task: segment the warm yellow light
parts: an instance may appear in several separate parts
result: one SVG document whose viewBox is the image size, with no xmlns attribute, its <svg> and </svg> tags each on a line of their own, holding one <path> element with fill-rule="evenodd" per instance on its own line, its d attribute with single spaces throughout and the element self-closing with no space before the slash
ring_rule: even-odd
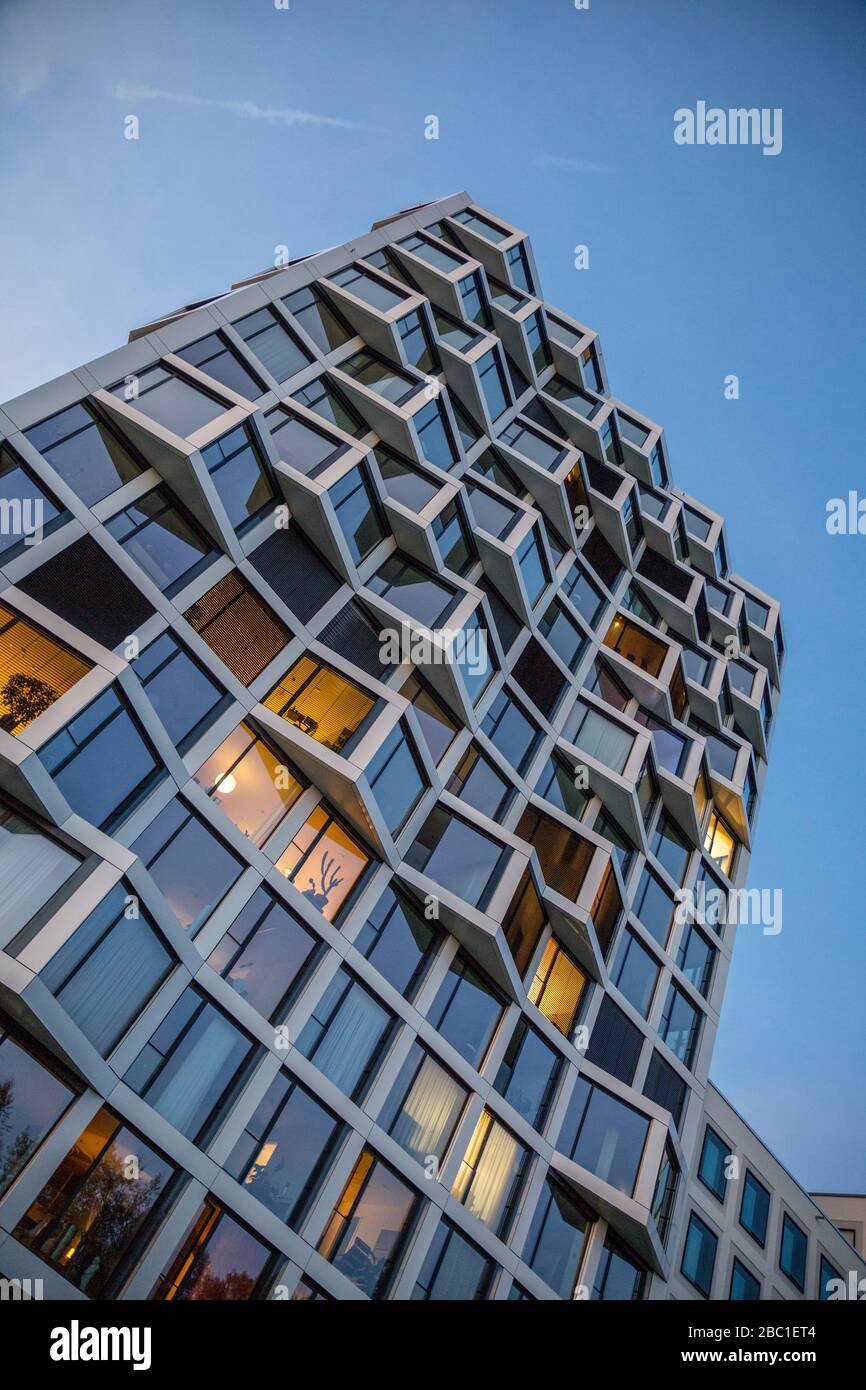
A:
<svg viewBox="0 0 866 1390">
<path fill-rule="evenodd" d="M 217 792 L 223 795 L 227 795 L 234 791 L 237 785 L 236 778 L 231 774 L 229 774 L 222 779 L 218 779 L 216 787 Z"/>
</svg>

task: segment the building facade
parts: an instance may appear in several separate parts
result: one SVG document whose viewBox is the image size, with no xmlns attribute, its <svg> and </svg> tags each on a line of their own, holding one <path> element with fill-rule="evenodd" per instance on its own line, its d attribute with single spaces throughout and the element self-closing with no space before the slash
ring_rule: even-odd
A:
<svg viewBox="0 0 866 1390">
<path fill-rule="evenodd" d="M 275 269 L 134 331 L 127 346 L 3 406 L 0 694 L 0 1276 L 38 1282 L 46 1299 L 749 1297 L 693 1237 L 695 1213 L 733 1250 L 723 1203 L 699 1180 L 707 1123 L 763 1174 L 762 1160 L 707 1079 L 736 926 L 733 913 L 705 908 L 745 882 L 785 660 L 778 603 L 730 569 L 723 519 L 673 486 L 662 429 L 612 396 L 597 334 L 544 302 L 528 237 L 461 194 L 391 217 L 355 242 Z M 767 1297 L 790 1296 L 748 1246 L 741 1253 Z M 777 1176 L 778 1203 L 800 1208 Z"/>
</svg>

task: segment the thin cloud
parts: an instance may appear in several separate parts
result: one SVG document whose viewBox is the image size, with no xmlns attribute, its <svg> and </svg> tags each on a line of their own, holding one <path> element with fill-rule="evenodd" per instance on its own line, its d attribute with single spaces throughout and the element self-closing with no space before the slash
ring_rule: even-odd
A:
<svg viewBox="0 0 866 1390">
<path fill-rule="evenodd" d="M 606 172 L 606 166 L 593 162 L 579 159 L 548 154 L 539 154 L 532 161 L 533 167 L 552 170 L 562 170 L 585 173 L 601 173 Z"/>
<path fill-rule="evenodd" d="M 265 107 L 251 101 L 230 100 L 204 97 L 189 93 L 175 92 L 148 86 L 131 86 L 118 83 L 113 94 L 120 100 L 154 100 L 192 107 L 215 109 L 244 118 L 282 124 L 290 126 L 313 125 L 355 130 L 364 130 L 369 128 L 361 123 L 345 118 L 326 115 L 295 108 Z"/>
</svg>

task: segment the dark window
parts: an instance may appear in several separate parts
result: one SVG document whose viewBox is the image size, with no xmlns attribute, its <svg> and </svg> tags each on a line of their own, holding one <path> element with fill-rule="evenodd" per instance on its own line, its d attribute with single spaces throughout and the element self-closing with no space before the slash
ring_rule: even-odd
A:
<svg viewBox="0 0 866 1390">
<path fill-rule="evenodd" d="M 92 702 L 40 750 L 40 759 L 73 809 L 100 829 L 118 825 L 166 774 L 137 720 L 112 685 Z"/>
<path fill-rule="evenodd" d="M 653 874 L 645 867 L 642 873 L 636 892 L 632 910 L 646 929 L 660 945 L 665 946 L 673 915 L 675 903 L 671 894 Z"/>
<path fill-rule="evenodd" d="M 498 881 L 510 853 L 504 845 L 437 805 L 428 817 L 406 855 L 406 862 L 470 903 L 483 909 Z"/>
<path fill-rule="evenodd" d="M 201 571 L 216 553 L 207 537 L 181 508 L 170 500 L 165 488 L 156 488 L 125 508 L 105 523 L 106 529 L 158 588 L 170 596 Z"/>
<path fill-rule="evenodd" d="M 651 841 L 651 850 L 658 861 L 678 884 L 682 884 L 691 849 L 685 838 L 670 819 L 663 815 L 660 819 Z"/>
<path fill-rule="evenodd" d="M 733 1262 L 729 1294 L 729 1301 L 760 1301 L 760 1283 L 738 1259 L 734 1258 Z"/>
<path fill-rule="evenodd" d="M 404 998 L 412 1000 L 439 941 L 438 930 L 405 895 L 389 885 L 381 895 L 353 943 L 358 950 Z"/>
<path fill-rule="evenodd" d="M 441 482 L 433 478 L 427 472 L 413 464 L 408 463 L 380 445 L 374 452 L 386 494 L 416 514 L 422 511 L 441 489 Z"/>
<path fill-rule="evenodd" d="M 717 951 L 698 929 L 692 923 L 685 927 L 677 958 L 678 968 L 702 995 L 707 996 L 712 978 Z"/>
<path fill-rule="evenodd" d="M 423 382 L 403 369 L 392 364 L 385 358 L 365 348 L 340 363 L 340 370 L 350 376 L 372 392 L 395 405 L 401 405 L 416 396 L 422 388 Z"/>
<path fill-rule="evenodd" d="M 263 308 L 238 320 L 232 325 L 275 381 L 281 383 L 300 371 L 313 360 L 295 338 L 269 308 Z"/>
<path fill-rule="evenodd" d="M 408 363 L 419 371 L 426 374 L 440 370 L 438 359 L 432 343 L 425 319 L 419 311 L 414 311 L 399 320 L 397 327 Z"/>
<path fill-rule="evenodd" d="M 114 1048 L 174 967 L 175 959 L 125 884 L 117 884 L 73 933 L 39 974 L 41 979 L 96 1049 L 105 1057 Z"/>
<path fill-rule="evenodd" d="M 305 476 L 316 477 L 345 452 L 349 446 L 323 429 L 318 429 L 281 406 L 266 413 L 266 424 L 270 431 L 272 443 L 279 459 Z"/>
<path fill-rule="evenodd" d="M 574 673 L 586 649 L 587 639 L 576 625 L 567 615 L 561 604 L 554 600 L 539 620 L 539 630 L 565 665 Z"/>
<path fill-rule="evenodd" d="M 368 580 L 367 585 L 374 592 L 403 610 L 422 624 L 432 628 L 445 620 L 461 600 L 463 592 L 458 593 L 397 552 L 388 558 Z"/>
<path fill-rule="evenodd" d="M 545 1181 L 545 1189 L 539 1199 L 522 1257 L 532 1270 L 563 1299 L 569 1299 L 572 1295 L 582 1260 L 587 1237 L 593 1219 L 563 1185 L 548 1176 Z"/>
<path fill-rule="evenodd" d="M 447 472 L 454 464 L 458 457 L 441 400 L 433 399 L 413 415 L 413 423 L 417 431 L 423 458 Z"/>
<path fill-rule="evenodd" d="M 688 1089 L 685 1083 L 658 1052 L 654 1051 L 648 1071 L 643 1094 L 671 1113 L 675 1124 L 679 1129 Z"/>
<path fill-rule="evenodd" d="M 264 886 L 257 889 L 233 922 L 208 959 L 208 963 L 226 979 L 233 989 L 265 1018 L 274 1020 L 284 1015 L 300 987 L 308 977 L 321 944 L 299 917 Z"/>
<path fill-rule="evenodd" d="M 109 648 L 113 648 L 149 619 L 155 611 L 136 585 L 110 558 L 92 537 L 87 536 L 61 551 L 19 582 L 23 592 Z"/>
<path fill-rule="evenodd" d="M 411 740 L 398 722 L 366 766 L 367 778 L 389 831 L 395 836 L 399 834 L 427 787 L 426 780 L 422 778 L 417 757 Z"/>
<path fill-rule="evenodd" d="M 178 798 L 173 798 L 131 846 L 132 852 L 139 855 L 182 927 L 193 936 L 247 867 L 218 837 L 209 827 Z"/>
<path fill-rule="evenodd" d="M 590 1043 L 586 1053 L 586 1059 L 629 1085 L 633 1080 L 645 1035 L 626 1016 L 610 997 L 605 994 L 591 1032 Z"/>
<path fill-rule="evenodd" d="M 360 563 L 388 534 L 380 509 L 372 491 L 365 469 L 357 465 L 330 487 L 328 494 L 350 553 L 355 563 Z"/>
<path fill-rule="evenodd" d="M 344 319 L 324 297 L 316 286 L 311 285 L 287 295 L 282 301 L 286 308 L 297 320 L 322 353 L 326 355 L 355 335 Z"/>
<path fill-rule="evenodd" d="M 301 1224 L 325 1178 L 343 1127 L 341 1121 L 282 1069 L 271 1083 L 246 1125 L 224 1166 L 228 1172 L 279 1219 L 295 1229 Z"/>
<path fill-rule="evenodd" d="M 504 412 L 509 408 L 510 400 L 505 376 L 496 353 L 492 349 L 478 361 L 477 366 L 479 378 L 491 421 L 495 423 Z"/>
<path fill-rule="evenodd" d="M 444 1218 L 438 1225 L 412 1294 L 414 1300 L 466 1301 L 483 1300 L 488 1296 L 491 1280 L 496 1268 L 495 1263 Z"/>
<path fill-rule="evenodd" d="M 293 393 L 292 399 L 302 404 L 319 415 L 328 422 L 348 434 L 361 438 L 368 432 L 368 425 L 348 403 L 341 393 L 333 387 L 327 377 L 323 376 Z"/>
<path fill-rule="evenodd" d="M 625 930 L 621 935 L 611 967 L 611 981 L 645 1019 L 648 1015 L 660 968 L 656 960 L 631 931 Z"/>
<path fill-rule="evenodd" d="M 513 799 L 515 788 L 494 767 L 474 744 L 469 747 L 457 766 L 447 786 L 447 790 L 462 801 L 494 820 L 501 819 Z"/>
<path fill-rule="evenodd" d="M 620 1100 L 607 1091 L 578 1075 L 555 1147 L 569 1158 L 618 1190 L 628 1195 L 633 1194 L 649 1126 L 648 1117 Z"/>
<path fill-rule="evenodd" d="M 251 433 L 241 425 L 202 450 L 202 457 L 233 527 L 242 532 L 274 499 L 274 488 Z"/>
<path fill-rule="evenodd" d="M 112 394 L 152 420 L 182 437 L 190 436 L 225 412 L 229 407 L 227 403 L 194 386 L 178 374 L 157 363 L 110 388 Z"/>
<path fill-rule="evenodd" d="M 185 752 L 230 703 L 230 697 L 191 655 L 172 633 L 167 631 L 148 646 L 135 661 L 133 668 L 163 725 L 179 751 Z"/>
<path fill-rule="evenodd" d="M 0 553 L 5 561 L 51 533 L 71 515 L 49 491 L 18 459 L 6 445 L 0 447 L 0 497 L 3 503 L 3 524 L 0 528 Z"/>
<path fill-rule="evenodd" d="M 579 821 L 591 798 L 593 792 L 576 785 L 576 769 L 569 766 L 563 758 L 555 754 L 543 770 L 535 788 L 535 792 Z"/>
<path fill-rule="evenodd" d="M 802 1291 L 805 1286 L 807 1247 L 807 1236 L 786 1211 L 783 1215 L 782 1229 L 779 1253 L 779 1267 L 795 1284 Z"/>
<path fill-rule="evenodd" d="M 723 1204 L 726 1196 L 727 1184 L 726 1164 L 731 1154 L 727 1143 L 707 1124 L 698 1169 L 698 1175 L 701 1181 Z"/>
<path fill-rule="evenodd" d="M 549 568 L 540 543 L 537 531 L 533 528 L 517 550 L 517 559 L 527 595 L 530 607 L 534 606 L 550 581 Z"/>
<path fill-rule="evenodd" d="M 263 392 L 263 386 L 236 353 L 223 339 L 219 333 L 213 333 L 191 345 L 177 351 L 176 355 L 239 395 L 251 401 L 256 400 Z"/>
<path fill-rule="evenodd" d="M 703 1015 L 675 985 L 671 984 L 659 1028 L 659 1035 L 686 1067 L 692 1068 L 698 1043 Z"/>
<path fill-rule="evenodd" d="M 352 598 L 322 630 L 318 638 L 320 642 L 378 680 L 391 668 L 381 655 L 383 645 L 381 625 L 374 624 L 363 607 Z"/>
<path fill-rule="evenodd" d="M 445 566 L 461 576 L 465 575 L 472 567 L 476 559 L 475 551 L 460 510 L 456 502 L 452 500 L 432 521 L 432 532 L 438 543 L 440 555 Z"/>
<path fill-rule="evenodd" d="M 544 716 L 550 718 L 556 709 L 567 687 L 567 679 L 533 636 L 526 645 L 515 663 L 513 674 L 516 682 Z"/>
<path fill-rule="evenodd" d="M 739 1216 L 740 1225 L 763 1247 L 766 1239 L 770 1202 L 770 1193 L 754 1176 L 751 1172 L 747 1171 L 744 1181 Z"/>
<path fill-rule="evenodd" d="M 480 1070 L 488 1047 L 503 1011 L 503 1002 L 498 992 L 464 954 L 459 952 L 455 957 L 428 1013 L 428 1021 L 476 1070 Z"/>
<path fill-rule="evenodd" d="M 25 431 L 25 437 L 46 459 L 60 476 L 87 505 L 91 506 L 138 476 L 144 467 L 121 440 L 113 427 L 87 405 L 77 404 Z"/>
<path fill-rule="evenodd" d="M 610 1235 L 606 1239 L 600 1260 L 592 1293 L 592 1300 L 609 1301 L 633 1301 L 643 1299 L 647 1274 Z"/>
<path fill-rule="evenodd" d="M 709 1299 L 712 1283 L 718 1240 L 717 1235 L 692 1211 L 681 1263 L 681 1271 L 686 1279 L 705 1297 Z"/>
<path fill-rule="evenodd" d="M 45 1067 L 28 1048 L 0 1025 L 0 1146 L 0 1196 L 4 1193 L 75 1098 L 73 1090 Z"/>
<path fill-rule="evenodd" d="M 280 598 L 305 623 L 339 591 L 342 582 L 307 540 L 294 521 L 288 527 L 275 529 L 272 535 L 249 555 L 249 561 Z"/>
<path fill-rule="evenodd" d="M 457 731 L 457 725 L 435 696 L 413 676 L 408 678 L 400 693 L 411 702 L 421 727 L 422 734 L 434 762 L 438 764 L 453 741 Z"/>
<path fill-rule="evenodd" d="M 838 1287 L 829 1287 L 834 1280 L 844 1285 L 844 1280 L 839 1272 L 825 1256 L 821 1253 L 819 1268 L 819 1284 L 818 1297 L 819 1301 L 825 1301 L 838 1296 Z"/>
<path fill-rule="evenodd" d="M 521 1017 L 512 1035 L 494 1084 L 495 1088 L 531 1126 L 541 1131 L 548 1113 L 563 1063 L 563 1057 L 551 1047 Z"/>
<path fill-rule="evenodd" d="M 204 1146 L 248 1076 L 257 1049 L 256 1044 L 195 988 L 187 987 L 125 1074 L 123 1080 L 184 1136 Z"/>
<path fill-rule="evenodd" d="M 330 274 L 326 278 L 378 310 L 386 311 L 405 301 L 406 294 L 360 266 L 353 264 Z"/>
</svg>

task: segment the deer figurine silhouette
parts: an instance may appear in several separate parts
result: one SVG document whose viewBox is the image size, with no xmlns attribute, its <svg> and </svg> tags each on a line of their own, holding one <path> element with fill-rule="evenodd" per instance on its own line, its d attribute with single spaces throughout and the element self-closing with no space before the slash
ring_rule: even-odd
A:
<svg viewBox="0 0 866 1390">
<path fill-rule="evenodd" d="M 335 857 L 323 852 L 320 870 L 320 885 L 318 889 L 315 881 L 311 876 L 308 880 L 310 887 L 303 896 L 310 900 L 317 909 L 322 911 L 327 904 L 331 893 L 341 884 L 343 880 Z"/>
</svg>

